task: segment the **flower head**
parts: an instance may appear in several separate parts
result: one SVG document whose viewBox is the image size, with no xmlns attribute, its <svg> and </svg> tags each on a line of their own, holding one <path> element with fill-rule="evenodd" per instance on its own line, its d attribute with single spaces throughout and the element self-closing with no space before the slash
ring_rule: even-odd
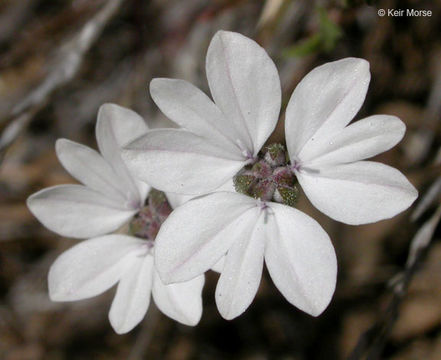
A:
<svg viewBox="0 0 441 360">
<path fill-rule="evenodd" d="M 166 79 L 153 79 L 150 85 L 150 91 L 153 99 L 165 115 L 184 129 L 161 129 L 150 132 L 131 144 L 128 151 L 123 153 L 131 170 L 142 180 L 161 190 L 186 194 L 203 194 L 215 189 L 232 179 L 240 169 L 254 160 L 265 142 L 274 129 L 277 122 L 281 103 L 281 89 L 276 67 L 262 47 L 244 36 L 235 33 L 220 31 L 214 37 L 210 44 L 207 55 L 206 68 L 208 81 L 214 102 L 198 89 L 184 80 Z"/>
<path fill-rule="evenodd" d="M 361 107 L 367 91 L 370 78 L 368 62 L 361 59 L 347 58 L 320 66 L 311 71 L 297 86 L 288 104 L 285 120 L 286 142 L 294 173 L 307 197 L 319 210 L 336 220 L 353 225 L 370 223 L 389 218 L 407 209 L 417 197 L 417 192 L 402 173 L 392 167 L 379 163 L 364 160 L 394 147 L 403 138 L 405 131 L 405 124 L 395 116 L 383 115 L 374 115 L 348 125 Z"/>
<path fill-rule="evenodd" d="M 66 170 L 84 185 L 59 185 L 44 189 L 30 196 L 27 202 L 29 208 L 39 221 L 49 229 L 63 236 L 75 238 L 86 238 L 102 235 L 115 231 L 128 221 L 141 209 L 151 187 L 135 179 L 128 170 L 121 157 L 121 147 L 140 136 L 148 133 L 148 128 L 144 120 L 133 111 L 111 104 L 107 104 L 100 107 L 96 128 L 96 137 L 100 153 L 86 146 L 64 139 L 59 139 L 56 143 L 56 152 L 59 160 Z"/>
<path fill-rule="evenodd" d="M 300 185 L 308 197 L 318 209 L 337 220 L 352 224 L 373 222 L 393 216 L 409 207 L 417 195 L 416 190 L 399 171 L 382 164 L 362 160 L 391 148 L 402 138 L 405 128 L 399 118 L 383 115 L 373 116 L 347 126 L 364 101 L 370 77 L 368 63 L 363 59 L 349 58 L 319 66 L 305 77 L 293 93 L 286 112 L 286 130 L 287 156 L 282 155 L 281 145 L 271 145 L 265 153 L 260 150 L 277 123 L 281 100 L 280 83 L 275 65 L 259 45 L 240 34 L 221 31 L 213 37 L 207 53 L 206 70 L 213 101 L 193 86 L 182 80 L 154 79 L 150 87 L 152 97 L 163 113 L 184 128 L 179 130 L 162 130 L 150 133 L 131 143 L 123 154 L 130 168 L 143 180 L 162 190 L 190 194 L 209 194 L 192 200 L 177 208 L 164 223 L 158 234 L 155 256 L 157 267 L 162 279 L 167 283 L 189 280 L 213 267 L 222 271 L 216 290 L 216 301 L 222 316 L 228 319 L 238 316 L 248 307 L 257 293 L 264 261 L 273 280 L 288 301 L 309 314 L 318 315 L 326 308 L 334 292 L 337 269 L 335 252 L 328 236 L 316 221 L 294 208 Z M 232 179 L 237 192 L 224 192 L 216 188 Z"/>
<path fill-rule="evenodd" d="M 135 179 L 121 158 L 121 146 L 149 131 L 143 119 L 134 112 L 115 105 L 107 104 L 100 108 L 96 129 L 97 142 L 101 154 L 85 146 L 66 140 L 58 140 L 56 146 L 57 154 L 63 166 L 84 185 L 62 185 L 44 189 L 29 197 L 28 206 L 34 215 L 49 229 L 61 235 L 79 238 L 91 238 L 80 243 L 59 256 L 50 269 L 48 280 L 50 298 L 55 301 L 73 301 L 92 297 L 102 293 L 118 283 L 117 289 L 109 314 L 110 322 L 117 333 L 127 333 L 142 320 L 146 313 L 152 296 L 159 309 L 168 316 L 186 325 L 194 325 L 199 321 L 202 311 L 201 293 L 204 282 L 204 275 L 179 284 L 166 285 L 162 282 L 154 265 L 155 237 L 162 223 L 180 200 L 178 196 L 172 194 L 168 196 Z M 110 234 L 127 223 L 130 235 Z"/>
<path fill-rule="evenodd" d="M 125 333 L 133 329 L 144 317 L 148 309 L 152 295 L 157 307 L 169 317 L 186 325 L 195 325 L 199 322 L 202 312 L 202 302 L 201 293 L 204 282 L 204 276 L 199 276 L 189 281 L 177 284 L 164 285 L 159 276 L 154 264 L 154 243 L 149 240 L 145 240 L 131 236 L 115 234 L 86 240 L 76 245 L 59 256 L 50 269 L 48 279 L 50 298 L 54 301 L 73 301 L 85 299 L 96 296 L 118 284 L 115 296 L 112 303 L 109 314 L 110 323 L 117 333 Z"/>
<path fill-rule="evenodd" d="M 175 209 L 160 229 L 157 238 L 156 257 L 157 269 L 165 283 L 185 281 L 201 274 L 213 267 L 221 272 L 216 291 L 216 302 L 221 315 L 227 319 L 235 318 L 245 311 L 255 297 L 260 282 L 264 261 L 275 284 L 291 304 L 316 317 L 327 307 L 334 291 L 337 270 L 335 253 L 331 241 L 326 233 L 315 220 L 295 208 L 273 202 L 264 202 L 236 192 L 215 192 L 209 195 L 194 199 Z"/>
</svg>

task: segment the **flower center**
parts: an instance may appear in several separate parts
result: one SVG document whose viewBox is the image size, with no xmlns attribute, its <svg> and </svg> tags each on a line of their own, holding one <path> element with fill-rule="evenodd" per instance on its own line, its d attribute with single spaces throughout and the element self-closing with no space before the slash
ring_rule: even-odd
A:
<svg viewBox="0 0 441 360">
<path fill-rule="evenodd" d="M 234 185 L 237 192 L 244 194 L 263 201 L 273 201 L 294 207 L 298 199 L 299 193 L 297 186 L 297 179 L 289 162 L 287 151 L 283 145 L 279 144 L 270 144 L 254 163 L 246 166 L 234 177 Z"/>
<path fill-rule="evenodd" d="M 166 219 L 172 211 L 172 209 L 164 193 L 152 188 L 149 194 L 144 207 L 134 216 L 129 225 L 130 234 L 136 237 L 146 239 L 152 241 L 155 239 L 161 225 Z"/>
</svg>

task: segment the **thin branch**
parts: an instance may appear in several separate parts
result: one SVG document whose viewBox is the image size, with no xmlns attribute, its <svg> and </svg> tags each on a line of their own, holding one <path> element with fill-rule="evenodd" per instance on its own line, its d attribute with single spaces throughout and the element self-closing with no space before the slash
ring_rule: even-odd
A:
<svg viewBox="0 0 441 360">
<path fill-rule="evenodd" d="M 385 312 L 379 321 L 364 333 L 361 336 L 356 346 L 348 358 L 348 360 L 358 360 L 364 358 L 368 360 L 375 360 L 380 358 L 384 347 L 397 318 L 399 313 L 399 308 L 407 293 L 408 287 L 418 267 L 425 257 L 437 226 L 441 218 L 441 204 L 437 209 L 430 219 L 419 229 L 412 240 L 410 247 L 407 261 L 403 272 L 394 277 L 390 283 L 392 294 L 392 298 Z"/>
<path fill-rule="evenodd" d="M 139 360 L 144 359 L 150 345 L 156 328 L 161 318 L 161 314 L 159 310 L 155 304 L 151 301 L 148 312 L 141 326 L 140 332 L 135 340 L 134 344 L 127 360 Z"/>
<path fill-rule="evenodd" d="M 415 208 L 415 209 L 411 216 L 411 220 L 414 221 L 418 220 L 425 211 L 434 204 L 437 199 L 441 194 L 441 177 L 438 177 L 431 185 L 429 188 L 419 201 Z"/>
<path fill-rule="evenodd" d="M 86 54 L 98 38 L 106 25 L 117 12 L 124 0 L 110 0 L 74 35 L 63 44 L 57 51 L 54 62 L 50 67 L 50 71 L 46 78 L 37 87 L 12 109 L 9 122 L 0 137 L 0 161 L 1 161 L 7 149 L 15 140 L 27 126 L 38 111 L 42 109 L 48 102 L 53 92 L 70 82 L 78 72 Z"/>
</svg>

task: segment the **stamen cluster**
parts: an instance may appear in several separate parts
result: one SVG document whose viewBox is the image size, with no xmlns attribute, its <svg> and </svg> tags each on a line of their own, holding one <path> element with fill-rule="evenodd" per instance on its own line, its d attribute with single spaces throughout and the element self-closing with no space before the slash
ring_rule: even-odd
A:
<svg viewBox="0 0 441 360">
<path fill-rule="evenodd" d="M 164 193 L 153 188 L 150 192 L 145 205 L 133 218 L 129 225 L 130 234 L 137 237 L 153 241 L 156 237 L 161 225 L 166 219 L 172 211 L 172 209 Z"/>
<path fill-rule="evenodd" d="M 275 201 L 289 206 L 294 207 L 298 199 L 299 191 L 297 187 L 297 178 L 290 168 L 288 155 L 284 146 L 280 144 L 270 144 L 267 148 L 261 159 L 242 169 L 234 178 L 234 185 L 237 192 L 244 194 L 263 201 Z"/>
</svg>

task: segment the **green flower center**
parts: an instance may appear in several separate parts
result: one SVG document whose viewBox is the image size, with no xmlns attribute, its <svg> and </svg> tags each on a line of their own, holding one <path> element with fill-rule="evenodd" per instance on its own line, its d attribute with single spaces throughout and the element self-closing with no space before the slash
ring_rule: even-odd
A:
<svg viewBox="0 0 441 360">
<path fill-rule="evenodd" d="M 299 193 L 297 185 L 298 181 L 289 164 L 289 160 L 287 152 L 284 146 L 280 144 L 270 144 L 254 163 L 246 166 L 235 176 L 233 180 L 236 191 L 238 192 L 263 201 L 273 201 L 294 207 L 298 199 Z"/>
</svg>

